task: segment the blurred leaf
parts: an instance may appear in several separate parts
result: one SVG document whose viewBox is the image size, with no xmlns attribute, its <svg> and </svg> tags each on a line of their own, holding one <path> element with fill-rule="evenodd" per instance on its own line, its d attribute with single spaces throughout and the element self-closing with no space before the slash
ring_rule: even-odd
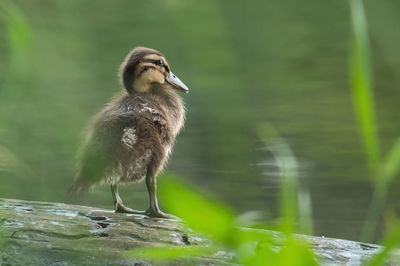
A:
<svg viewBox="0 0 400 266">
<path fill-rule="evenodd" d="M 259 136 L 263 141 L 267 148 L 270 150 L 276 161 L 280 171 L 281 184 L 280 197 L 282 221 L 282 230 L 285 232 L 290 233 L 294 232 L 294 226 L 297 215 L 297 191 L 298 185 L 297 183 L 298 175 L 297 171 L 298 165 L 297 161 L 290 147 L 279 135 L 275 128 L 266 123 L 259 127 Z"/>
<path fill-rule="evenodd" d="M 246 265 L 317 265 L 313 254 L 309 249 L 307 245 L 292 238 L 289 234 L 284 237 L 279 238 L 275 232 L 262 231 L 249 228 L 235 228 L 233 225 L 233 213 L 226 207 L 214 201 L 207 200 L 188 186 L 170 176 L 161 186 L 161 193 L 163 196 L 165 205 L 177 215 L 184 219 L 190 227 L 208 235 L 219 242 L 232 246 L 236 251 L 236 257 L 239 263 Z M 178 257 L 181 251 L 177 250 L 165 250 L 163 249 L 150 251 L 146 250 L 132 251 L 135 257 L 142 256 L 146 256 L 143 258 L 152 258 L 157 257 L 167 260 L 171 260 Z M 198 256 L 200 253 L 188 251 L 190 256 Z M 283 248 L 279 249 L 280 244 Z"/>
<path fill-rule="evenodd" d="M 387 184 L 389 184 L 399 171 L 400 167 L 400 137 L 399 137 L 389 152 L 382 166 L 382 172 L 383 178 Z"/>
<path fill-rule="evenodd" d="M 363 141 L 363 145 L 367 156 L 367 160 L 371 175 L 375 178 L 377 177 L 380 160 L 380 154 L 379 143 L 377 134 L 376 121 L 374 109 L 374 100 L 372 86 L 372 78 L 370 62 L 369 44 L 366 19 L 363 4 L 361 0 L 350 0 L 352 26 L 353 32 L 353 38 L 350 57 L 350 71 L 351 87 L 353 95 L 353 103 Z"/>
<path fill-rule="evenodd" d="M 309 248 L 307 244 L 295 239 L 289 238 L 283 247 L 276 251 L 267 243 L 261 243 L 256 247 L 254 256 L 250 257 L 247 261 L 244 262 L 245 265 L 253 266 L 264 265 L 274 265 L 297 266 L 302 265 L 307 266 L 318 265 L 318 264 L 313 254 Z"/>
<path fill-rule="evenodd" d="M 208 247 L 190 246 L 186 246 L 184 247 L 158 247 L 140 248 L 134 249 L 130 251 L 125 252 L 125 255 L 130 258 L 149 260 L 153 261 L 162 262 L 171 261 L 179 259 L 187 258 L 191 258 L 200 256 L 210 255 L 219 251 L 215 248 Z"/>
<path fill-rule="evenodd" d="M 372 199 L 362 231 L 360 241 L 369 242 L 372 240 L 375 233 L 384 203 L 386 200 L 387 184 L 382 172 L 378 134 L 377 129 L 374 99 L 372 87 L 372 76 L 370 58 L 367 24 L 362 0 L 350 0 L 350 5 L 352 25 L 353 37 L 350 56 L 350 71 L 351 87 L 353 95 L 353 103 L 360 130 L 367 159 L 369 171 L 372 179 L 374 179 L 374 190 Z"/>
<path fill-rule="evenodd" d="M 231 242 L 232 234 L 234 230 L 233 226 L 234 216 L 233 212 L 227 207 L 219 203 L 215 199 L 207 198 L 196 191 L 175 178 L 170 176 L 167 180 L 167 177 L 160 188 L 163 199 L 163 202 L 169 211 L 186 221 L 189 227 L 201 233 L 206 234 L 214 239 L 226 244 L 230 244 Z"/>
<path fill-rule="evenodd" d="M 386 237 L 382 244 L 385 247 L 369 261 L 368 265 L 372 266 L 376 266 L 383 265 L 385 260 L 388 256 L 389 254 L 392 250 L 400 245 L 400 224 L 398 224 L 393 232 L 389 232 Z"/>
<path fill-rule="evenodd" d="M 0 2 L 0 17 L 4 22 L 6 28 L 8 45 L 10 50 L 11 60 L 11 64 L 14 68 L 14 70 L 23 71 L 27 63 L 27 57 L 31 43 L 32 37 L 31 31 L 28 22 L 25 17 L 23 13 L 19 8 L 13 1 L 4 0 Z"/>
<path fill-rule="evenodd" d="M 307 244 L 295 239 L 289 239 L 287 245 L 281 249 L 277 256 L 277 263 L 271 265 L 302 266 L 307 266 L 318 265 L 318 264 L 313 254 L 309 248 Z"/>
<path fill-rule="evenodd" d="M 273 240 L 276 236 L 272 235 L 277 232 L 258 229 L 240 227 L 235 233 L 235 238 L 238 240 L 237 243 L 246 243 L 258 241 L 267 242 L 273 242 Z"/>
<path fill-rule="evenodd" d="M 256 250 L 260 247 L 260 245 L 264 247 L 265 251 L 265 256 L 271 256 L 267 254 L 271 253 L 270 252 L 274 253 L 274 249 L 279 245 L 273 242 L 275 238 L 273 234 L 277 232 L 269 231 L 261 231 L 261 229 L 255 230 L 251 228 L 241 228 L 235 233 L 235 237 L 239 246 L 238 246 L 236 251 L 236 255 L 238 262 L 247 265 L 251 265 L 252 261 L 253 261 L 256 254 Z"/>
<path fill-rule="evenodd" d="M 251 243 L 247 243 L 243 244 L 238 248 L 237 252 L 238 262 L 245 265 L 271 265 L 276 257 L 278 250 L 274 250 L 275 247 L 271 246 L 271 244 L 267 242 L 253 242 Z"/>
</svg>

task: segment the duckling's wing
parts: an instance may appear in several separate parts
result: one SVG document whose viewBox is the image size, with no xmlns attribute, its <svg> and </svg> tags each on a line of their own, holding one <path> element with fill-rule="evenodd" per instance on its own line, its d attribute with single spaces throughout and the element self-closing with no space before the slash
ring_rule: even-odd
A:
<svg viewBox="0 0 400 266">
<path fill-rule="evenodd" d="M 105 109 L 96 115 L 89 126 L 90 130 L 89 130 L 84 144 L 80 150 L 78 157 L 79 162 L 78 167 L 78 172 L 74 183 L 70 190 L 73 194 L 75 192 L 86 191 L 94 185 L 106 181 L 106 178 L 112 174 L 114 164 L 114 160 L 119 149 L 118 145 L 120 132 L 121 113 L 117 111 L 119 110 L 118 104 L 113 106 L 105 108 Z"/>
<path fill-rule="evenodd" d="M 70 189 L 70 193 L 84 192 L 91 188 L 94 185 L 98 183 L 103 179 L 104 179 L 108 169 L 112 168 L 112 162 L 104 144 L 104 142 L 99 135 L 98 132 L 90 132 L 87 137 L 86 143 L 85 143 L 80 151 L 79 155 L 79 159 L 78 172 L 74 183 Z"/>
</svg>

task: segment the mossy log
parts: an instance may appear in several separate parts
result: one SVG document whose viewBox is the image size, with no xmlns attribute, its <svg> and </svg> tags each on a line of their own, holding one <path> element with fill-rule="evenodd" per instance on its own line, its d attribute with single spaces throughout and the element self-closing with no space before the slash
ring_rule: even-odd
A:
<svg viewBox="0 0 400 266">
<path fill-rule="evenodd" d="M 0 240 L 0 265 L 106 265 L 155 265 L 155 262 L 125 257 L 125 251 L 141 247 L 180 246 L 195 245 L 206 246 L 211 242 L 200 237 L 187 228 L 179 221 L 168 219 L 157 219 L 139 215 L 119 214 L 112 211 L 90 207 L 55 203 L 4 199 L 0 199 L 0 232 L 2 236 Z M 320 263 L 328 265 L 361 265 L 381 248 L 377 245 L 367 244 L 351 241 L 318 237 L 298 236 L 307 240 L 318 257 Z M 175 261 L 170 265 L 182 264 L 187 265 L 232 265 L 232 254 L 225 252 L 218 252 L 211 256 Z M 264 232 L 275 237 L 279 246 L 280 233 L 264 230 Z"/>
</svg>

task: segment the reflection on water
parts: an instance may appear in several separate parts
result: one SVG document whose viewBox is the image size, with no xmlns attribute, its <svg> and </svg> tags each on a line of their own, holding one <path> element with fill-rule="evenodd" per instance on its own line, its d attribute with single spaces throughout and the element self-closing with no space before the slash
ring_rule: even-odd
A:
<svg viewBox="0 0 400 266">
<path fill-rule="evenodd" d="M 0 144 L 12 151 L 29 169 L 23 174 L 0 169 L 0 197 L 66 202 L 112 208 L 112 198 L 108 187 L 101 187 L 92 194 L 73 199 L 66 199 L 66 191 L 73 179 L 75 154 L 83 137 L 79 136 L 85 124 L 119 89 L 116 73 L 119 64 L 129 49 L 139 45 L 146 45 L 162 51 L 168 58 L 173 71 L 190 87 L 191 93 L 183 96 L 188 110 L 186 127 L 179 137 L 168 170 L 181 176 L 229 203 L 242 213 L 259 211 L 272 222 L 278 217 L 279 170 L 270 152 L 266 149 L 257 135 L 257 126 L 264 122 L 271 123 L 290 146 L 299 163 L 299 184 L 311 192 L 315 234 L 357 240 L 369 202 L 371 189 L 363 153 L 353 114 L 347 76 L 349 21 L 346 2 L 323 3 L 313 0 L 307 6 L 292 0 L 245 5 L 242 1 L 207 1 L 201 6 L 188 2 L 180 7 L 177 2 L 103 1 L 95 6 L 89 1 L 58 1 L 39 4 L 18 1 L 33 31 L 31 50 L 27 59 L 28 71 L 16 75 L 8 65 L 13 59 L 6 41 L 7 36 L 0 34 L 1 73 L 9 73 L 0 77 Z M 366 4 L 372 31 L 377 105 L 381 142 L 385 152 L 399 134 L 400 126 L 397 122 L 398 77 L 400 62 L 396 56 L 400 36 L 385 27 L 386 23 L 396 24 L 400 19 L 394 11 L 399 8 L 396 1 L 372 2 Z M 127 186 L 120 191 L 127 205 L 139 209 L 147 209 L 148 199 L 144 184 Z M 391 187 L 386 213 L 391 214 L 400 204 L 394 193 L 400 186 L 399 181 Z"/>
</svg>

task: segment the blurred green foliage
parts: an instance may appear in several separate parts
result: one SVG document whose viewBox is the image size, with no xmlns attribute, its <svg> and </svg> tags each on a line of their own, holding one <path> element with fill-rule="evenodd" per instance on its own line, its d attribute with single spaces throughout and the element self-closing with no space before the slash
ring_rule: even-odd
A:
<svg viewBox="0 0 400 266">
<path fill-rule="evenodd" d="M 369 42 L 366 18 L 362 0 L 350 0 L 351 13 L 353 37 L 351 49 L 350 71 L 350 75 L 352 86 L 353 100 L 365 151 L 368 164 L 374 188 L 371 204 L 363 230 L 361 233 L 361 240 L 368 242 L 373 240 L 382 211 L 385 203 L 389 185 L 400 169 L 400 136 L 388 153 L 386 160 L 381 160 L 378 134 L 377 133 L 377 125 L 375 115 L 375 108 L 373 91 L 372 86 L 372 76 L 370 58 Z"/>
<path fill-rule="evenodd" d="M 286 235 L 282 241 L 282 248 L 276 251 L 276 246 L 273 237 L 264 232 L 243 228 L 239 228 L 234 219 L 235 215 L 230 208 L 222 204 L 217 200 L 199 193 L 197 191 L 173 176 L 165 176 L 165 180 L 162 184 L 160 193 L 167 209 L 184 220 L 187 226 L 193 229 L 197 232 L 213 240 L 213 244 L 207 248 L 203 247 L 194 246 L 170 248 L 156 247 L 137 249 L 127 252 L 127 257 L 146 259 L 154 261 L 173 261 L 179 259 L 188 259 L 198 256 L 211 255 L 223 250 L 231 252 L 234 252 L 234 262 L 248 265 L 317 265 L 316 259 L 306 243 L 292 237 L 291 232 L 286 231 Z M 286 210 L 287 212 L 283 218 L 285 226 L 281 228 L 289 229 L 293 226 L 288 224 L 294 222 L 288 213 L 294 213 L 294 210 Z M 293 198 L 290 191 L 285 196 Z M 294 204 L 289 207 L 284 208 L 293 208 Z"/>
<path fill-rule="evenodd" d="M 372 87 L 372 77 L 369 50 L 369 45 L 366 20 L 363 7 L 362 0 L 350 0 L 352 24 L 353 30 L 353 39 L 351 48 L 350 69 L 351 82 L 352 84 L 353 101 L 363 141 L 364 148 L 367 154 L 368 164 L 370 170 L 373 176 L 377 174 L 380 161 L 380 155 L 379 142 L 377 134 L 377 127 L 375 111 L 374 97 Z"/>
<path fill-rule="evenodd" d="M 281 217 L 284 217 L 281 230 L 285 232 L 292 233 L 300 228 L 304 231 L 301 233 L 312 234 L 311 207 L 310 197 L 309 194 L 299 189 L 298 178 L 298 163 L 289 145 L 278 133 L 272 125 L 263 123 L 259 128 L 259 137 L 263 140 L 264 144 L 271 152 L 274 157 L 279 169 L 279 175 L 281 179 L 280 194 Z M 296 229 L 292 227 L 298 220 L 300 221 L 299 228 Z M 299 217 L 303 217 L 303 219 L 298 219 Z"/>
<path fill-rule="evenodd" d="M 0 22 L 2 22 L 5 27 L 5 37 L 10 56 L 3 61 L 7 63 L 7 68 L 2 69 L 2 75 L 0 75 L 0 84 L 3 84 L 7 78 L 15 77 L 20 78 L 27 69 L 26 61 L 31 43 L 31 31 L 27 21 L 23 13 L 13 1 L 4 0 L 0 4 Z M 19 175 L 27 173 L 27 168 L 16 153 L 9 148 L 5 146 L 0 142 L 0 173 L 7 175 L 14 174 Z M 4 117 L 5 116 L 0 114 L 0 138 L 3 135 Z M 9 188 L 5 183 L 4 188 Z"/>
<path fill-rule="evenodd" d="M 385 259 L 389 256 L 391 251 L 399 246 L 400 242 L 400 224 L 396 224 L 396 226 L 394 226 L 395 230 L 389 231 L 384 239 L 383 238 L 382 245 L 384 246 L 382 250 L 371 259 L 368 264 L 370 266 L 375 266 L 384 265 L 385 261 Z M 397 253 L 397 257 L 399 256 Z"/>
<path fill-rule="evenodd" d="M 29 25 L 27 20 L 25 16 L 19 7 L 13 1 L 9 0 L 5 0 L 0 3 L 0 19 L 2 20 L 5 27 L 7 46 L 9 50 L 9 68 L 5 75 L 2 74 L 3 78 L 11 75 L 19 75 L 18 78 L 20 78 L 24 71 L 27 71 L 27 58 L 29 57 L 29 53 L 30 47 L 32 43 L 32 33 Z"/>
<path fill-rule="evenodd" d="M 183 218 L 188 225 L 195 230 L 207 234 L 218 242 L 228 243 L 233 240 L 230 238 L 232 237 L 234 216 L 232 211 L 225 206 L 217 204 L 218 201 L 210 199 L 206 199 L 200 195 L 193 192 L 193 189 L 190 189 L 186 186 L 176 181 L 169 181 L 164 183 L 161 189 L 162 200 L 169 210 L 173 210 L 173 214 Z"/>
</svg>

